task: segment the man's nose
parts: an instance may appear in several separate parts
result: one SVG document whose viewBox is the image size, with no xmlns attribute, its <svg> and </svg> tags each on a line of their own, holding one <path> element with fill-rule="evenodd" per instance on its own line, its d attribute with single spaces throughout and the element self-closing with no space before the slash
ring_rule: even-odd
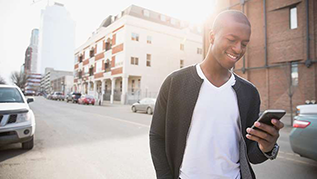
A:
<svg viewBox="0 0 317 179">
<path fill-rule="evenodd" d="M 242 47 L 241 43 L 237 42 L 239 43 L 234 44 L 233 48 L 232 46 L 233 51 L 237 54 L 240 54 L 242 51 Z"/>
</svg>

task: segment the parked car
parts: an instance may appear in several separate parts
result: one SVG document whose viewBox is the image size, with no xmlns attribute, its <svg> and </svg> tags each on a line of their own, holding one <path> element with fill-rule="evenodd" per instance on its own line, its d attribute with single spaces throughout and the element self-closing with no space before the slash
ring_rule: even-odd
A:
<svg viewBox="0 0 317 179">
<path fill-rule="evenodd" d="M 68 94 L 67 94 L 65 98 L 66 102 L 69 102 L 70 101 L 74 103 L 77 103 L 79 98 L 81 97 L 81 93 L 73 92 Z"/>
<path fill-rule="evenodd" d="M 46 97 L 48 99 L 52 99 L 52 94 L 46 94 L 45 98 Z"/>
<path fill-rule="evenodd" d="M 309 158 L 317 161 L 317 127 L 317 104 L 310 104 L 306 105 L 301 105 L 297 106 L 297 116 L 295 116 L 293 124 L 293 128 L 290 134 L 290 142 L 292 150 L 296 153 L 303 157 Z"/>
<path fill-rule="evenodd" d="M 133 104 L 131 108 L 132 111 L 135 112 L 139 111 L 146 112 L 148 114 L 153 114 L 154 109 L 156 101 L 156 99 L 154 98 L 145 98 L 141 100 L 136 103 Z"/>
<path fill-rule="evenodd" d="M 59 100 L 61 95 L 63 94 L 60 92 L 55 92 L 51 95 L 51 99 L 54 100 Z"/>
<path fill-rule="evenodd" d="M 89 95 L 82 95 L 78 100 L 78 104 L 85 104 L 89 105 L 90 104 L 94 105 L 95 104 L 95 100 L 93 96 Z"/>
<path fill-rule="evenodd" d="M 57 96 L 57 100 L 64 101 L 65 97 L 63 93 L 59 93 Z"/>
<path fill-rule="evenodd" d="M 28 150 L 32 149 L 34 145 L 35 120 L 33 112 L 29 107 L 28 103 L 35 101 L 33 98 L 25 98 L 21 90 L 17 86 L 5 85 L 0 85 L 0 146 L 7 145 L 13 143 L 22 143 L 22 148 Z"/>
</svg>

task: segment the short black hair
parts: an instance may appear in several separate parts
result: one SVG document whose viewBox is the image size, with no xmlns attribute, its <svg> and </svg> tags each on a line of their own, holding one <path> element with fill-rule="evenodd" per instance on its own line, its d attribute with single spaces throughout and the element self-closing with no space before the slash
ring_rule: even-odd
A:
<svg viewBox="0 0 317 179">
<path fill-rule="evenodd" d="M 225 19 L 225 18 L 229 17 L 234 19 L 237 22 L 242 23 L 249 26 L 251 29 L 251 25 L 246 15 L 241 12 L 242 11 L 234 10 L 227 10 L 223 11 L 219 14 L 216 17 L 213 23 L 212 28 L 213 31 L 216 32 L 219 30 L 223 27 L 223 23 Z"/>
</svg>

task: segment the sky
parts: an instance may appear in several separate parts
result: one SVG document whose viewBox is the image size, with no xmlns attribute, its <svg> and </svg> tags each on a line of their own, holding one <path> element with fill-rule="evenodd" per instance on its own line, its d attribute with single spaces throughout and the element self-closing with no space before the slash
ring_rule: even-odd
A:
<svg viewBox="0 0 317 179">
<path fill-rule="evenodd" d="M 190 22 L 194 24 L 202 24 L 212 12 L 216 0 L 191 0 L 187 1 L 181 0 L 119 0 L 112 1 L 108 0 L 23 0 L 0 0 L 0 52 L 1 56 L 0 61 L 0 75 L 8 82 L 10 82 L 10 76 L 11 72 L 20 70 L 21 66 L 24 62 L 25 52 L 30 42 L 32 28 L 39 28 L 41 12 L 48 5 L 52 5 L 56 2 L 63 4 L 70 14 L 71 18 L 76 22 L 75 39 L 75 46 L 76 48 L 83 44 L 99 26 L 104 19 L 110 15 L 116 15 L 128 7 L 133 4 L 151 10 L 182 20 Z"/>
</svg>

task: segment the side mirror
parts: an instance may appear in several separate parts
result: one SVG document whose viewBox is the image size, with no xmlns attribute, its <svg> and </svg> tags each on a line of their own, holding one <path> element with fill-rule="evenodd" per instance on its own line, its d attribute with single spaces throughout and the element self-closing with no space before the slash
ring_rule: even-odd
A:
<svg viewBox="0 0 317 179">
<path fill-rule="evenodd" d="M 137 103 L 140 103 L 140 100 L 138 100 Z"/>
<path fill-rule="evenodd" d="M 34 102 L 34 99 L 32 98 L 27 98 L 27 103 Z"/>
</svg>

